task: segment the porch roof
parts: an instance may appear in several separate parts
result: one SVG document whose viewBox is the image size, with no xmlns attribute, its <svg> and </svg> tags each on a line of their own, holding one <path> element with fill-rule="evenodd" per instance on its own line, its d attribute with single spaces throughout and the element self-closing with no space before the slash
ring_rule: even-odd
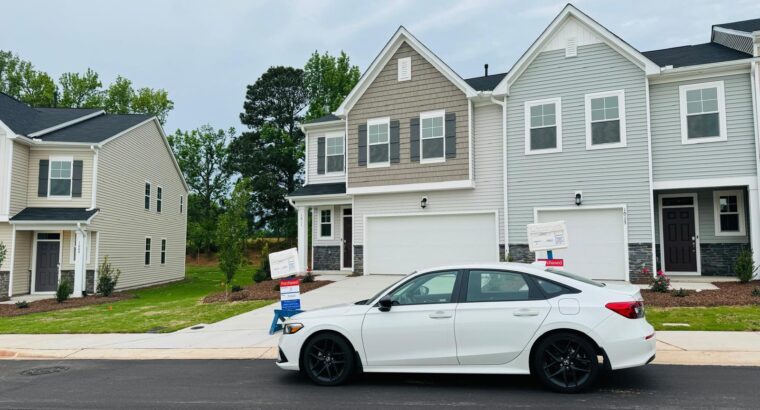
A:
<svg viewBox="0 0 760 410">
<path fill-rule="evenodd" d="M 11 223 L 27 222 L 32 223 L 46 222 L 63 223 L 75 223 L 79 222 L 88 223 L 90 219 L 98 213 L 100 209 L 72 208 L 34 207 L 29 207 L 24 209 L 10 219 Z"/>
<path fill-rule="evenodd" d="M 346 193 L 346 184 L 342 182 L 340 183 L 310 184 L 297 189 L 288 195 L 290 197 L 323 196 L 324 195 L 338 195 Z"/>
</svg>

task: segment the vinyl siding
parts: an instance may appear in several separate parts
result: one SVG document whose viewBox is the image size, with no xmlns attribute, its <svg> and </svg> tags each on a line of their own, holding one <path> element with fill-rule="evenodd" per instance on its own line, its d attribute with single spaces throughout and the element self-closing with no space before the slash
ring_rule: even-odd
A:
<svg viewBox="0 0 760 410">
<path fill-rule="evenodd" d="M 348 114 L 348 188 L 375 186 L 465 180 L 469 178 L 468 131 L 468 100 L 463 92 L 447 79 L 426 60 L 404 42 L 353 107 Z M 422 164 L 410 161 L 410 119 L 418 117 L 420 112 L 443 110 L 456 113 L 456 158 L 447 158 L 444 163 Z M 400 122 L 400 162 L 389 167 L 373 168 L 358 165 L 358 125 L 367 123 L 367 119 L 389 117 Z M 412 63 L 411 80 L 399 82 L 397 78 L 398 58 L 411 57 Z"/>
<path fill-rule="evenodd" d="M 93 154 L 91 150 L 65 150 L 43 149 L 32 149 L 29 154 L 28 167 L 27 188 L 27 206 L 32 207 L 70 207 L 87 208 L 91 206 Z M 39 197 L 38 192 L 39 160 L 49 160 L 51 156 L 71 157 L 75 160 L 83 160 L 83 168 L 82 197 L 67 199 L 51 199 L 47 197 Z"/>
<path fill-rule="evenodd" d="M 33 231 L 16 231 L 14 267 L 12 274 L 13 279 L 12 288 L 13 286 L 12 294 L 17 295 L 30 293 L 31 279 L 30 274 L 32 253 L 33 235 Z"/>
<path fill-rule="evenodd" d="M 338 246 L 342 244 L 342 235 L 343 237 L 342 224 L 343 220 L 342 215 L 342 209 L 345 207 L 350 208 L 350 205 L 338 205 L 334 206 L 325 206 L 312 208 L 313 212 L 312 220 L 313 226 L 313 233 L 312 240 L 313 246 Z M 320 227 L 320 211 L 324 209 L 332 209 L 333 231 L 332 239 L 319 239 Z"/>
<path fill-rule="evenodd" d="M 184 275 L 187 194 L 157 127 L 154 122 L 149 122 L 104 145 L 99 153 L 97 205 L 101 212 L 95 217 L 91 228 L 100 234 L 98 258 L 98 264 L 107 256 L 114 267 L 122 270 L 117 288 L 137 287 L 155 283 L 182 279 Z M 152 182 L 151 210 L 144 210 L 144 184 L 147 179 Z M 143 261 L 146 236 L 152 237 L 151 256 L 151 266 L 146 266 Z M 160 242 L 162 238 L 167 238 L 167 260 L 165 265 L 160 265 Z M 163 187 L 162 213 L 155 212 L 157 186 Z M 179 213 L 180 195 L 185 197 L 185 213 Z"/>
<path fill-rule="evenodd" d="M 13 161 L 11 175 L 11 189 L 10 208 L 9 217 L 13 216 L 22 210 L 27 206 L 27 195 L 28 183 L 29 161 L 30 151 L 28 146 L 16 143 L 14 143 L 13 150 Z"/>
<path fill-rule="evenodd" d="M 74 270 L 75 268 L 72 258 L 73 254 L 73 242 L 75 239 L 75 231 L 63 231 L 61 244 L 62 248 L 61 270 Z M 90 262 L 86 264 L 86 269 L 93 269 L 96 267 L 95 262 L 95 256 L 96 232 L 89 232 L 88 240 L 89 242 Z"/>
<path fill-rule="evenodd" d="M 1 265 L 0 263 L 0 271 L 10 271 L 10 266 L 12 242 L 12 227 L 9 223 L 5 222 L 0 222 L 0 243 L 4 244 L 6 251 L 6 255 L 5 259 Z M 5 295 L 0 294 L 0 297 L 5 296 Z"/>
<path fill-rule="evenodd" d="M 738 176 L 756 176 L 756 168 L 752 104 L 750 78 L 748 74 L 735 75 L 688 81 L 650 85 L 653 170 L 654 181 L 727 177 Z M 725 94 L 727 141 L 693 144 L 681 144 L 681 130 L 679 85 L 723 81 Z"/>
<path fill-rule="evenodd" d="M 645 76 L 643 70 L 605 44 L 578 46 L 578 57 L 566 58 L 564 50 L 547 51 L 540 54 L 510 88 L 507 117 L 508 147 L 507 163 L 508 169 L 509 243 L 527 244 L 526 225 L 534 222 L 534 207 L 574 206 L 575 191 L 583 191 L 583 206 L 627 204 L 628 210 L 628 235 L 630 243 L 652 242 L 651 213 L 645 91 Z M 585 105 L 585 94 L 618 90 L 625 90 L 627 148 L 586 150 Z M 525 155 L 525 127 L 524 102 L 548 98 L 561 98 L 562 114 L 562 152 L 533 155 Z"/>
<path fill-rule="evenodd" d="M 500 106 L 489 105 L 475 108 L 473 112 L 474 128 L 473 142 L 474 146 L 475 174 L 476 188 L 472 189 L 374 195 L 359 195 L 354 197 L 353 244 L 363 245 L 364 216 L 369 215 L 396 213 L 415 213 L 428 212 L 435 213 L 481 211 L 498 211 L 499 221 L 500 243 L 504 243 L 504 235 L 502 141 L 502 110 Z M 423 210 L 420 206 L 421 197 L 428 197 L 428 206 Z"/>
<path fill-rule="evenodd" d="M 344 157 L 344 171 L 339 173 L 321 174 L 323 175 L 318 174 L 318 138 L 324 137 L 326 132 L 330 132 L 339 131 L 345 133 L 345 129 L 342 125 L 337 128 L 319 131 L 312 131 L 308 133 L 308 170 L 308 184 L 317 184 L 343 182 L 345 181 L 345 168 L 346 162 Z M 345 138 L 344 140 L 344 151 L 345 149 Z"/>
<path fill-rule="evenodd" d="M 10 183 L 8 173 L 9 172 L 6 160 L 8 156 L 7 150 L 12 146 L 13 142 L 7 139 L 4 129 L 0 128 L 0 216 L 7 217 L 8 210 L 7 207 L 7 190 Z"/>
</svg>

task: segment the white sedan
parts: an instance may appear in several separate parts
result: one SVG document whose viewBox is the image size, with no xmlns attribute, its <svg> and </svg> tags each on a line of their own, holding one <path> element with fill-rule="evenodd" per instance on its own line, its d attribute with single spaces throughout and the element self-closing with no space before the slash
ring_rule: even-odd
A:
<svg viewBox="0 0 760 410">
<path fill-rule="evenodd" d="M 643 366 L 655 358 L 655 331 L 645 319 L 643 302 L 638 288 L 632 285 L 599 283 L 570 273 L 541 266 L 512 263 L 436 268 L 410 274 L 368 300 L 304 312 L 287 319 L 279 344 L 278 366 L 284 369 L 301 371 L 319 385 L 341 385 L 357 372 L 505 374 L 533 374 L 551 389 L 562 392 L 578 392 L 593 385 L 601 371 Z"/>
</svg>

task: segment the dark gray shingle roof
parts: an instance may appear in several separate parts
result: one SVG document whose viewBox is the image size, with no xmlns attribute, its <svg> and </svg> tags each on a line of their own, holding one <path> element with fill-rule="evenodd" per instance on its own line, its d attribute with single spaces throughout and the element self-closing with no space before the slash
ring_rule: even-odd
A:
<svg viewBox="0 0 760 410">
<path fill-rule="evenodd" d="M 68 142 L 91 143 L 99 143 L 152 117 L 150 115 L 142 114 L 104 114 L 41 136 L 38 138 L 47 142 Z"/>
<path fill-rule="evenodd" d="M 664 49 L 643 52 L 642 54 L 657 64 L 662 67 L 671 65 L 675 68 L 679 67 L 746 59 L 752 58 L 751 55 L 729 48 L 716 43 L 705 43 L 696 45 L 676 47 Z"/>
<path fill-rule="evenodd" d="M 297 189 L 289 195 L 290 197 L 323 195 L 344 194 L 346 193 L 346 183 L 327 183 L 325 184 L 312 184 L 306 185 Z"/>
<path fill-rule="evenodd" d="M 96 209 L 90 210 L 83 208 L 57 208 L 35 207 L 30 207 L 24 209 L 20 212 L 11 218 L 11 221 L 50 221 L 77 222 L 86 221 L 100 210 Z"/>
<path fill-rule="evenodd" d="M 336 121 L 341 119 L 341 118 L 335 115 L 331 114 L 328 114 L 321 117 L 315 119 L 309 120 L 304 122 L 305 126 L 307 124 L 314 124 L 324 122 Z"/>
<path fill-rule="evenodd" d="M 91 114 L 100 109 L 45 108 L 33 108 L 22 102 L 1 92 L 0 94 L 0 120 L 13 130 L 16 134 L 26 135 Z"/>
<path fill-rule="evenodd" d="M 478 91 L 492 91 L 501 81 L 508 73 L 500 73 L 498 74 L 493 74 L 486 76 L 477 77 L 466 79 L 465 80 L 471 87 Z"/>
<path fill-rule="evenodd" d="M 741 31 L 750 33 L 756 31 L 760 31 L 760 18 L 754 19 L 728 23 L 716 24 L 715 26 L 733 30 Z"/>
</svg>

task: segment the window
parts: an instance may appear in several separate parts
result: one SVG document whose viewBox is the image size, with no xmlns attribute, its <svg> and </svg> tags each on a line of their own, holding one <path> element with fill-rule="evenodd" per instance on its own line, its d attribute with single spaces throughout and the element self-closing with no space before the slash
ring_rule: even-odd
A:
<svg viewBox="0 0 760 410">
<path fill-rule="evenodd" d="M 385 118 L 381 119 L 368 120 L 368 167 L 386 166 L 390 166 L 389 157 L 389 151 L 390 147 L 389 140 L 389 130 L 390 118 Z"/>
<path fill-rule="evenodd" d="M 550 299 L 560 295 L 565 294 L 578 293 L 578 291 L 576 290 L 546 279 L 535 277 L 534 278 L 535 281 L 547 297 Z"/>
<path fill-rule="evenodd" d="M 146 236 L 145 241 L 144 265 L 150 265 L 151 261 L 151 238 Z"/>
<path fill-rule="evenodd" d="M 162 187 L 157 187 L 157 195 L 156 210 L 159 214 L 162 210 Z"/>
<path fill-rule="evenodd" d="M 183 212 L 184 198 L 181 194 L 180 196 L 180 207 L 179 205 L 180 214 L 184 213 Z"/>
<path fill-rule="evenodd" d="M 562 152 L 561 119 L 561 100 L 558 98 L 538 101 L 525 102 L 525 123 L 526 143 L 525 154 L 535 154 L 557 152 Z"/>
<path fill-rule="evenodd" d="M 162 239 L 161 242 L 161 254 L 160 258 L 161 262 L 161 265 L 164 265 L 166 262 L 166 239 Z"/>
<path fill-rule="evenodd" d="M 541 298 L 536 289 L 532 289 L 524 276 L 520 273 L 501 271 L 478 271 L 474 270 L 469 272 L 466 302 L 472 302 L 503 301 L 515 301 L 537 299 Z"/>
<path fill-rule="evenodd" d="M 407 282 L 390 294 L 393 305 L 409 305 L 426 304 L 453 303 L 452 299 L 457 275 L 457 271 L 445 271 L 422 275 Z"/>
<path fill-rule="evenodd" d="M 320 218 L 319 237 L 322 239 L 332 239 L 332 209 L 321 209 L 320 212 Z"/>
<path fill-rule="evenodd" d="M 403 58 L 398 58 L 398 81 L 407 81 L 411 79 L 411 57 L 407 57 Z"/>
<path fill-rule="evenodd" d="M 421 163 L 430 162 L 436 162 L 445 161 L 444 151 L 445 137 L 445 123 L 444 119 L 445 115 L 445 111 L 434 111 L 436 112 L 420 113 L 420 120 L 421 131 L 420 140 Z"/>
<path fill-rule="evenodd" d="M 679 87 L 681 115 L 682 143 L 687 144 L 720 141 L 725 141 L 727 137 L 725 119 L 724 87 L 723 81 L 716 82 L 686 85 Z"/>
<path fill-rule="evenodd" d="M 591 94 L 585 95 L 586 113 L 586 149 L 594 149 L 620 147 L 626 147 L 626 136 L 624 90 Z"/>
<path fill-rule="evenodd" d="M 144 207 L 146 210 L 150 210 L 151 196 L 151 183 L 146 181 L 145 183 L 144 202 Z"/>
<path fill-rule="evenodd" d="M 326 160 L 325 168 L 328 173 L 343 172 L 344 168 L 344 138 L 342 134 L 338 136 L 330 137 L 326 137 L 325 142 L 325 162 Z"/>
<path fill-rule="evenodd" d="M 743 191 L 739 190 L 731 191 L 714 191 L 715 231 L 716 236 L 746 236 L 745 220 Z"/>
<path fill-rule="evenodd" d="M 50 191 L 50 197 L 71 197 L 72 185 L 72 172 L 73 159 L 69 158 L 61 158 L 51 157 L 50 160 L 49 183 Z"/>
</svg>

